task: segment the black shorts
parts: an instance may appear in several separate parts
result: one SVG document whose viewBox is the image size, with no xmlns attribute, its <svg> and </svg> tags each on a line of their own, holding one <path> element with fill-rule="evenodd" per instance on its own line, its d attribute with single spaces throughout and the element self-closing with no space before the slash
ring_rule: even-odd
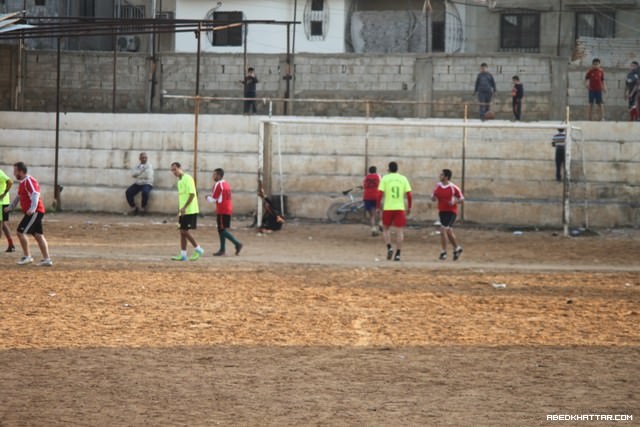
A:
<svg viewBox="0 0 640 427">
<path fill-rule="evenodd" d="M 231 220 L 231 215 L 224 215 L 218 214 L 217 217 L 217 227 L 218 231 L 222 231 L 226 229 L 230 228 Z"/>
<path fill-rule="evenodd" d="M 180 229 L 183 230 L 187 230 L 196 229 L 197 227 L 197 218 L 198 214 L 188 214 L 184 215 L 181 215 L 179 221 Z"/>
<path fill-rule="evenodd" d="M 2 221 L 8 221 L 9 219 L 9 212 L 5 212 L 4 209 L 10 205 L 3 205 L 1 206 L 2 212 Z"/>
<path fill-rule="evenodd" d="M 45 214 L 38 212 L 31 215 L 25 214 L 22 219 L 18 226 L 17 231 L 18 233 L 27 234 L 43 234 L 43 225 L 42 223 L 44 215 Z"/>
<path fill-rule="evenodd" d="M 456 220 L 457 215 L 453 212 L 447 211 L 442 211 L 444 212 L 439 212 L 439 217 L 441 225 L 446 228 L 451 228 L 454 224 Z"/>
</svg>

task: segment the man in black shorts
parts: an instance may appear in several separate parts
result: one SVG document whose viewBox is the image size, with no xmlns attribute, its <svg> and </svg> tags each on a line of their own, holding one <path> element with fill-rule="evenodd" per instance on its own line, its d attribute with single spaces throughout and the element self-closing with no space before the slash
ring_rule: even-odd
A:
<svg viewBox="0 0 640 427">
<path fill-rule="evenodd" d="M 438 202 L 439 217 L 441 225 L 441 244 L 442 248 L 439 259 L 444 261 L 447 257 L 447 241 L 448 239 L 454 248 L 453 255 L 454 261 L 458 259 L 463 250 L 458 244 L 457 240 L 452 228 L 457 216 L 457 205 L 462 204 L 465 199 L 459 187 L 450 182 L 452 174 L 451 170 L 447 169 L 443 169 L 440 174 L 440 180 L 435 187 L 431 196 L 432 200 Z"/>
<path fill-rule="evenodd" d="M 23 250 L 23 255 L 17 263 L 19 265 L 26 265 L 35 262 L 30 251 L 29 244 L 26 234 L 31 234 L 37 242 L 43 258 L 37 265 L 48 267 L 52 266 L 53 262 L 50 257 L 47 241 L 43 233 L 43 225 L 42 223 L 45 212 L 45 208 L 41 197 L 39 184 L 36 179 L 27 174 L 27 166 L 22 162 L 18 162 L 14 164 L 14 176 L 19 183 L 18 192 L 18 197 L 13 200 L 9 207 L 5 208 L 5 211 L 9 211 L 15 208 L 19 204 L 24 214 L 23 218 L 18 226 L 17 232 L 20 243 Z"/>
</svg>

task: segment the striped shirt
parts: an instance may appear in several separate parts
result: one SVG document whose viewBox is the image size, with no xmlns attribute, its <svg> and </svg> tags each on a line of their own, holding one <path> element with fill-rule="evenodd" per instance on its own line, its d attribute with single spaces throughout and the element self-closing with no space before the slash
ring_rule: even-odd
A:
<svg viewBox="0 0 640 427">
<path fill-rule="evenodd" d="M 552 145 L 556 147 L 564 147 L 565 145 L 566 137 L 565 133 L 556 133 L 552 138 Z"/>
</svg>

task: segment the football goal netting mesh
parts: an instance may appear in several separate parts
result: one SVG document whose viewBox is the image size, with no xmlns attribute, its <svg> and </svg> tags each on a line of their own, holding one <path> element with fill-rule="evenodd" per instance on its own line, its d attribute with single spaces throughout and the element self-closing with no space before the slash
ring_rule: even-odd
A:
<svg viewBox="0 0 640 427">
<path fill-rule="evenodd" d="M 331 204 L 341 200 L 348 201 L 341 191 L 360 185 L 370 165 L 376 165 L 379 173 L 384 174 L 390 161 L 396 161 L 402 174 L 411 181 L 414 204 L 410 221 L 427 221 L 437 219 L 437 212 L 430 196 L 440 171 L 445 168 L 453 170 L 452 181 L 462 188 L 466 201 L 460 214 L 461 220 L 477 223 L 540 226 L 563 226 L 566 234 L 572 223 L 583 225 L 588 222 L 587 206 L 570 202 L 580 194 L 584 171 L 575 142 L 580 130 L 565 122 L 536 122 L 532 123 L 445 119 L 410 120 L 276 117 L 261 119 L 259 133 L 259 179 L 266 192 L 293 216 L 326 220 L 326 211 Z M 558 129 L 566 130 L 566 160 L 560 183 L 556 181 L 556 167 L 551 139 Z"/>
</svg>

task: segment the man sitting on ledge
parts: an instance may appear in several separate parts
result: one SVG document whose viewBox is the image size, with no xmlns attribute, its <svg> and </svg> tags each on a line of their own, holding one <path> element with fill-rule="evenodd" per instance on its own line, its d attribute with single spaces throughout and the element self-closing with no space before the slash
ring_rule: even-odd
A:
<svg viewBox="0 0 640 427">
<path fill-rule="evenodd" d="M 131 209 L 129 214 L 134 215 L 140 214 L 143 215 L 147 212 L 147 205 L 150 193 L 153 187 L 153 166 L 148 161 L 147 153 L 142 152 L 139 156 L 140 163 L 131 171 L 131 175 L 135 178 L 135 183 L 128 187 L 125 193 L 127 201 Z M 140 192 L 142 193 L 141 200 L 141 209 L 136 206 L 134 198 Z"/>
</svg>

